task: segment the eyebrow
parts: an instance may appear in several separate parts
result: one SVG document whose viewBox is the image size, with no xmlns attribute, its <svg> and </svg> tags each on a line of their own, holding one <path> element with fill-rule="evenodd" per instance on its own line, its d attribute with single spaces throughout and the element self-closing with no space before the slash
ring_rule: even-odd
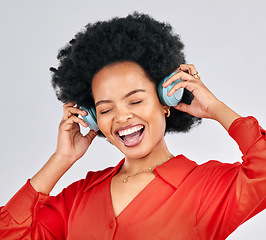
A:
<svg viewBox="0 0 266 240">
<path fill-rule="evenodd" d="M 145 90 L 143 89 L 136 89 L 132 91 L 131 91 L 124 96 L 123 99 L 128 98 L 130 96 L 139 92 L 145 92 Z M 98 101 L 95 105 L 95 107 L 96 107 L 101 104 L 107 103 L 111 103 L 113 101 L 109 100 L 102 100 Z"/>
</svg>

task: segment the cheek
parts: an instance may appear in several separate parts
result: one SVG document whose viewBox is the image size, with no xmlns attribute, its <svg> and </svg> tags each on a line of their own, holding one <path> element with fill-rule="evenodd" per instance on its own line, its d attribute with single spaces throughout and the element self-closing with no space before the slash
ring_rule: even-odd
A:
<svg viewBox="0 0 266 240">
<path fill-rule="evenodd" d="M 164 111 L 160 111 L 160 113 L 159 111 L 156 117 L 156 120 L 155 125 L 157 129 L 157 132 L 163 135 L 164 135 L 165 130 L 166 126 L 166 123 Z"/>
<path fill-rule="evenodd" d="M 110 133 L 110 125 L 111 121 L 106 117 L 97 116 L 97 123 L 100 130 L 107 138 L 108 133 Z"/>
<path fill-rule="evenodd" d="M 157 128 L 157 130 L 153 129 L 153 133 L 154 131 L 155 133 L 162 129 L 164 133 L 166 123 L 165 119 L 165 115 L 163 106 L 160 104 L 155 104 L 153 108 L 150 107 L 146 109 L 147 110 L 142 112 L 145 114 L 147 120 L 150 124 L 150 127 Z"/>
</svg>

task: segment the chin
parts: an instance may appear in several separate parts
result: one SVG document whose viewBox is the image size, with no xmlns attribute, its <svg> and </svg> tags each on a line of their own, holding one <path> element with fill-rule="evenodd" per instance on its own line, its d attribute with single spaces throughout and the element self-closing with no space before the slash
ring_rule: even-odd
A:
<svg viewBox="0 0 266 240">
<path fill-rule="evenodd" d="M 148 143 L 143 140 L 141 143 L 133 147 L 129 147 L 123 146 L 122 148 L 118 148 L 125 156 L 126 157 L 132 159 L 140 159 L 145 157 L 150 154 L 153 150 L 152 146 Z"/>
</svg>

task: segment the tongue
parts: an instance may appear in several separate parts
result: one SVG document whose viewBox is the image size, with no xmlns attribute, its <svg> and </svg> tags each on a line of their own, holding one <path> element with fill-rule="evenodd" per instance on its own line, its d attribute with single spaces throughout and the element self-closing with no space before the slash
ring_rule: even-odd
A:
<svg viewBox="0 0 266 240">
<path fill-rule="evenodd" d="M 135 132 L 131 134 L 124 136 L 124 144 L 127 146 L 133 146 L 139 143 L 141 139 L 140 136 L 141 138 L 141 131 L 136 131 L 138 132 Z"/>
</svg>

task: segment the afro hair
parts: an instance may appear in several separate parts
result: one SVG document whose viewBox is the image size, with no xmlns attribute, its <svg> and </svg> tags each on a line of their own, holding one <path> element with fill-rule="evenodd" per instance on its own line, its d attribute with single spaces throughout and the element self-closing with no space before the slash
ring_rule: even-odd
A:
<svg viewBox="0 0 266 240">
<path fill-rule="evenodd" d="M 59 68 L 50 68 L 52 75 L 52 85 L 56 93 L 58 99 L 64 103 L 70 102 L 74 102 L 79 106 L 83 106 L 87 108 L 94 107 L 94 101 L 91 88 L 92 80 L 95 74 L 105 66 L 118 62 L 129 61 L 139 64 L 144 70 L 149 78 L 157 87 L 160 80 L 171 73 L 181 64 L 186 63 L 183 51 L 184 45 L 180 39 L 179 35 L 173 33 L 172 28 L 169 24 L 157 21 L 148 15 L 135 12 L 123 18 L 113 18 L 108 21 L 100 21 L 93 24 L 86 25 L 85 29 L 76 34 L 74 38 L 63 48 L 59 52 L 57 58 L 59 61 Z M 166 118 L 166 133 L 175 132 L 187 132 L 193 126 L 201 122 L 201 119 L 184 112 L 171 108 L 171 113 L 170 117 Z M 193 99 L 193 94 L 185 89 L 181 102 L 190 104 Z M 100 131 L 98 136 L 104 136 Z"/>
</svg>

